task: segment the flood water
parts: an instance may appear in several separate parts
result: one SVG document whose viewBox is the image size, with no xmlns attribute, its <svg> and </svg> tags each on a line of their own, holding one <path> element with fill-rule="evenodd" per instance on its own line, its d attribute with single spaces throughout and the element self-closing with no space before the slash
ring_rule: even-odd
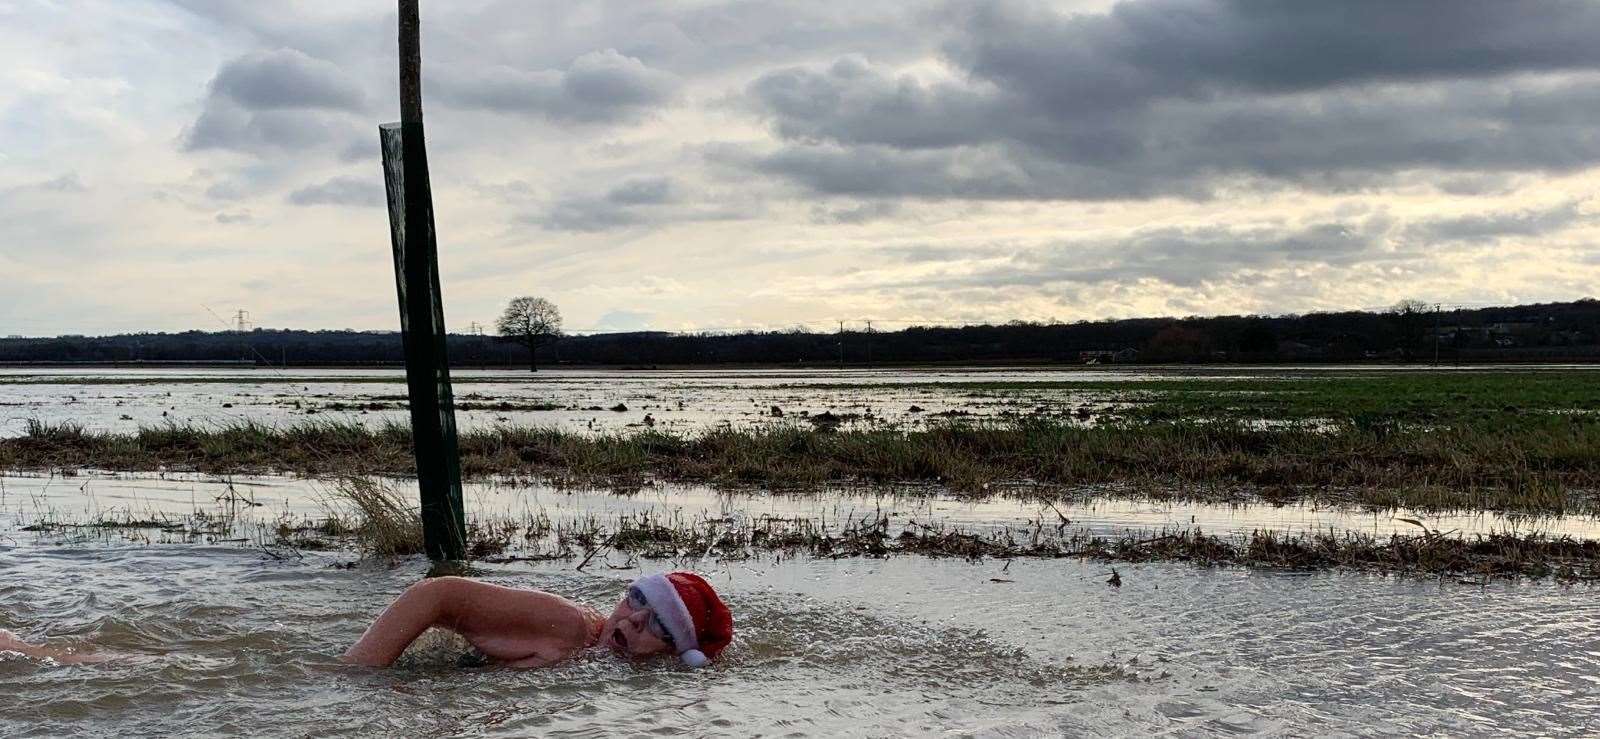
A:
<svg viewBox="0 0 1600 739">
<path fill-rule="evenodd" d="M 1267 379 L 1409 371 L 1405 368 L 1344 366 L 1323 368 L 1226 367 L 1128 368 L 1044 368 L 660 370 L 456 370 L 452 372 L 460 427 L 470 429 L 506 424 L 553 426 L 576 431 L 619 430 L 651 423 L 662 429 L 680 430 L 796 423 L 825 412 L 841 416 L 845 423 L 919 425 L 934 419 L 1044 415 L 1070 422 L 1090 422 L 1109 406 L 1107 393 L 1049 386 L 1061 382 L 1117 382 L 1159 379 Z M 0 436 L 22 435 L 28 420 L 77 423 L 94 430 L 133 431 L 140 427 L 172 423 L 208 426 L 253 421 L 274 425 L 329 420 L 363 423 L 406 422 L 404 373 L 397 369 L 239 368 L 178 368 L 36 369 L 0 368 Z M 1505 368 L 1460 367 L 1448 371 L 1501 371 Z M 1515 368 L 1521 372 L 1571 368 L 1550 366 Z M 972 383 L 1007 383 L 1003 388 L 972 387 Z"/>
<path fill-rule="evenodd" d="M 543 516 L 555 521 L 647 515 L 657 520 L 744 519 L 771 518 L 839 522 L 880 515 L 901 523 L 918 522 L 977 531 L 1026 530 L 1039 521 L 1052 528 L 1067 518 L 1063 532 L 1115 536 L 1196 529 L 1214 535 L 1243 535 L 1259 529 L 1290 533 L 1349 532 L 1382 536 L 1419 533 L 1422 529 L 1461 535 L 1508 533 L 1600 539 L 1600 519 L 1584 515 L 1544 516 L 1487 512 L 1365 508 L 1304 503 L 1284 505 L 1179 502 L 1122 496 L 1043 504 L 1027 498 L 955 496 L 926 488 L 839 488 L 818 493 L 780 494 L 757 490 L 738 492 L 693 485 L 658 484 L 627 494 L 555 487 L 534 481 L 466 482 L 463 494 L 470 521 L 525 520 Z M 68 478 L 57 475 L 0 474 L 0 532 L 43 523 L 73 524 L 138 521 L 179 523 L 197 515 L 209 524 L 228 522 L 227 537 L 258 537 L 281 521 L 300 521 L 347 513 L 331 482 L 283 476 L 217 476 L 194 473 L 123 473 L 83 470 Z M 413 482 L 399 482 L 408 491 Z"/>
<path fill-rule="evenodd" d="M 62 646 L 86 644 L 124 656 L 108 664 L 66 667 L 0 656 L 0 735 L 553 735 L 874 736 L 948 733 L 1003 736 L 1141 734 L 1583 734 L 1600 730 L 1600 604 L 1593 587 L 1503 581 L 1482 586 L 1346 572 L 1303 574 L 1171 564 L 1118 565 L 1122 587 L 1106 585 L 1107 565 L 1077 560 L 824 559 L 763 556 L 743 561 L 599 558 L 582 572 L 575 561 L 479 565 L 492 582 L 547 590 L 608 608 L 630 578 L 657 569 L 690 568 L 708 574 L 736 614 L 737 641 L 714 668 L 694 673 L 665 662 L 627 663 L 599 652 L 552 669 L 526 671 L 456 666 L 457 646 L 431 638 L 394 670 L 354 669 L 335 660 L 376 612 L 427 569 L 420 559 L 360 563 L 348 551 L 272 556 L 246 542 L 22 530 L 28 521 L 178 516 L 253 501 L 238 522 L 323 511 L 326 486 L 296 479 L 84 475 L 71 478 L 10 476 L 0 481 L 0 627 Z M 626 497 L 500 483 L 472 488 L 468 504 L 485 517 L 538 509 L 556 517 L 638 510 L 827 516 L 877 505 L 899 516 L 976 526 L 1014 526 L 1042 512 L 1026 502 L 844 493 L 801 497 L 737 496 L 694 488 L 661 488 Z M 1060 507 L 1076 524 L 1095 530 L 1164 529 L 1192 522 L 1214 532 L 1263 526 L 1405 530 L 1397 514 L 1334 509 L 1186 506 L 1118 501 Z M 1430 528 L 1475 524 L 1600 536 L 1592 520 L 1430 519 Z"/>
<path fill-rule="evenodd" d="M 1600 730 L 1600 604 L 1592 589 L 1505 583 L 1480 588 L 1353 574 L 1291 575 L 1168 564 L 1123 566 L 1121 589 L 1107 587 L 1102 565 L 1071 561 L 968 562 L 919 558 L 659 563 L 707 572 L 737 616 L 737 642 L 713 668 L 693 673 L 664 662 L 632 664 L 598 653 L 554 668 L 528 671 L 455 667 L 450 649 L 432 649 L 388 671 L 342 666 L 335 659 L 383 605 L 422 574 L 425 564 L 414 560 L 342 571 L 325 554 L 284 562 L 241 547 L 51 546 L 7 541 L 0 545 L 0 627 L 62 645 L 86 641 L 126 656 L 109 664 L 67 667 L 0 658 L 0 734 L 8 736 L 107 735 L 514 735 L 879 736 L 952 733 L 1006 736 L 1176 734 L 1584 734 Z M 613 603 L 636 569 L 575 572 L 571 563 L 484 566 L 488 581 L 545 589 L 600 606 Z"/>
<path fill-rule="evenodd" d="M 1121 588 L 1107 585 L 1109 565 L 1081 560 L 821 559 L 764 553 L 749 559 L 598 557 L 580 572 L 576 560 L 477 564 L 490 582 L 545 589 L 607 609 L 638 574 L 672 568 L 696 569 L 714 581 L 736 615 L 737 642 L 711 670 L 688 671 L 665 662 L 629 663 L 599 652 L 551 669 L 524 671 L 458 666 L 459 644 L 430 636 L 394 670 L 354 669 L 336 659 L 383 606 L 426 572 L 422 560 L 360 561 L 352 551 L 296 552 L 262 546 L 276 522 L 320 517 L 340 509 L 331 483 L 293 478 L 130 474 L 81 470 L 73 475 L 0 475 L 0 628 L 59 646 L 82 646 L 119 655 L 104 665 L 62 666 L 0 654 L 0 736 L 341 735 L 633 736 L 1167 735 L 1600 734 L 1600 598 L 1595 586 L 1523 581 L 1478 584 L 1341 571 L 1301 573 L 1169 563 L 1117 564 Z M 457 399 L 489 407 L 460 413 L 466 428 L 516 422 L 599 432 L 653 420 L 671 430 L 786 423 L 825 411 L 911 426 L 938 414 L 1050 413 L 1092 422 L 1105 400 L 1091 392 L 1026 386 L 1056 381 L 1298 376 L 1347 370 L 1185 369 L 1176 372 L 1053 370 L 582 372 L 458 372 Z M 972 501 L 925 488 L 841 489 L 795 496 L 659 485 L 622 495 L 495 479 L 466 486 L 467 510 L 478 520 L 637 515 L 748 520 L 765 517 L 841 522 L 868 513 L 895 521 L 994 531 L 1068 520 L 1070 529 L 1110 536 L 1194 529 L 1226 536 L 1254 531 L 1416 533 L 1416 525 L 1469 535 L 1505 530 L 1600 539 L 1597 520 L 1290 505 L 1200 505 L 1121 497 L 1050 506 L 1002 496 Z M 27 418 L 121 431 L 149 424 L 405 420 L 399 371 L 187 370 L 0 370 L 0 435 L 23 434 Z M 82 526 L 99 521 L 148 521 L 146 528 Z M 974 389 L 972 382 L 1019 383 L 1003 391 Z"/>
</svg>

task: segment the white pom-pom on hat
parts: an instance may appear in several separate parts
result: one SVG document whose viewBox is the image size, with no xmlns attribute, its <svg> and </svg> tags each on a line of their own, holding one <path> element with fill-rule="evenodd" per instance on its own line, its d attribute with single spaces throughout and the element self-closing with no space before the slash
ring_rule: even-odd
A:
<svg viewBox="0 0 1600 739">
<path fill-rule="evenodd" d="M 694 668 L 699 668 L 709 663 L 709 658 L 701 651 L 697 649 L 690 649 L 679 654 L 680 660 L 689 667 Z"/>
</svg>

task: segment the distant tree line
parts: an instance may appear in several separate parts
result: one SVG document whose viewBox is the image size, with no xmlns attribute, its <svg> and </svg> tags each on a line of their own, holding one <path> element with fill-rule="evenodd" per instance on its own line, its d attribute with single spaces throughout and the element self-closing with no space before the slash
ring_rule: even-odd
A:
<svg viewBox="0 0 1600 739">
<path fill-rule="evenodd" d="M 1195 318 L 1149 318 L 1068 323 L 1017 322 L 963 327 L 912 327 L 897 331 L 825 333 L 798 331 L 696 334 L 641 332 L 562 337 L 534 347 L 538 362 L 551 364 L 632 366 L 745 364 L 791 365 L 1033 362 L 1078 363 L 1086 361 L 1137 363 L 1431 361 L 1437 355 L 1442 362 L 1600 360 L 1600 301 L 1586 299 L 1573 302 L 1443 311 L 1410 300 L 1382 313 L 1356 311 L 1278 316 L 1226 316 Z M 260 330 L 242 332 L 139 333 L 100 337 L 0 338 L 0 362 L 230 362 L 293 366 L 395 364 L 404 361 L 399 334 L 393 332 Z M 530 365 L 528 342 L 514 337 L 450 335 L 449 348 L 452 364 L 473 366 Z"/>
</svg>

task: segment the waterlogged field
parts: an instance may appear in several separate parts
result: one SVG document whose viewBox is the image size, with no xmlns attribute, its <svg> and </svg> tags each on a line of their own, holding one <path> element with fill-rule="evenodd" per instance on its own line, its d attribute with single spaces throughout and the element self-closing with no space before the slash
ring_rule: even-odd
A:
<svg viewBox="0 0 1600 739">
<path fill-rule="evenodd" d="M 1152 410 L 1175 415 L 1249 417 L 1266 423 L 1319 420 L 1331 415 L 1439 412 L 1470 414 L 1527 411 L 1589 413 L 1600 411 L 1599 371 L 1588 367 L 1547 366 L 1531 368 L 1449 368 L 1442 370 L 1346 367 L 1322 369 L 1233 367 L 1226 368 L 845 370 L 516 371 L 508 370 L 458 370 L 453 373 L 459 425 L 464 429 L 528 425 L 589 432 L 647 427 L 689 432 L 713 428 L 747 428 L 797 424 L 916 428 L 949 420 L 1043 418 L 1087 425 L 1103 417 Z M 76 424 L 93 431 L 129 431 L 161 425 L 223 427 L 252 422 L 281 427 L 311 420 L 374 426 L 407 422 L 404 376 L 400 370 L 282 369 L 0 369 L 0 436 L 25 436 L 30 421 Z"/>
<path fill-rule="evenodd" d="M 880 371 L 462 373 L 462 470 L 471 479 L 506 476 L 626 489 L 660 480 L 789 490 L 839 484 L 920 484 L 975 495 L 1024 487 L 1041 496 L 1105 495 L 1108 489 L 1199 500 L 1292 500 L 1553 513 L 1594 511 L 1600 498 L 1600 374 L 1582 367 L 1510 368 L 1280 370 L 1276 369 Z M 0 438 L 0 468 L 41 471 L 79 468 L 311 475 L 412 474 L 412 454 L 397 375 L 328 372 L 296 379 L 268 370 L 193 373 L 15 374 L 0 381 L 15 411 L 12 436 Z"/>
<path fill-rule="evenodd" d="M 737 614 L 739 641 L 714 669 L 691 673 L 664 662 L 629 665 L 599 653 L 553 669 L 524 672 L 459 665 L 462 646 L 441 636 L 427 638 L 394 670 L 351 669 L 334 660 L 385 603 L 427 570 L 418 556 L 367 557 L 351 549 L 303 548 L 336 535 L 318 520 L 350 513 L 339 484 L 288 478 L 153 477 L 86 473 L 73 477 L 0 477 L 0 625 L 25 637 L 119 654 L 113 663 L 68 668 L 0 657 L 0 693 L 32 709 L 0 715 L 0 733 L 10 736 L 243 733 L 273 735 L 628 733 L 867 735 L 966 733 L 1018 735 L 1182 733 L 1582 733 L 1595 728 L 1600 612 L 1590 587 L 1507 579 L 1459 580 L 1371 573 L 1018 556 L 798 556 L 778 550 L 687 550 L 659 541 L 641 548 L 578 543 L 562 556 L 551 541 L 523 541 L 477 561 L 478 576 L 502 584 L 543 588 L 598 605 L 616 598 L 629 578 L 668 567 L 708 572 Z M 475 523 L 543 520 L 551 530 L 630 520 L 667 525 L 714 522 L 728 530 L 774 521 L 816 521 L 837 531 L 862 518 L 891 520 L 895 529 L 939 526 L 984 535 L 1027 532 L 1064 516 L 1080 534 L 1150 540 L 1195 526 L 1236 538 L 1267 526 L 1291 534 L 1340 529 L 1386 537 L 1418 527 L 1597 536 L 1593 520 L 1284 507 L 1180 506 L 1127 500 L 1064 505 L 860 491 L 814 496 L 731 495 L 701 488 L 662 487 L 624 496 L 530 485 L 478 484 L 467 491 Z"/>
<path fill-rule="evenodd" d="M 511 425 L 535 425 L 586 431 L 642 428 L 648 421 L 659 428 L 681 430 L 775 425 L 831 412 L 843 422 L 915 423 L 930 418 L 1028 413 L 1041 405 L 1069 413 L 1092 401 L 1092 396 L 1047 387 L 1021 392 L 1007 388 L 993 394 L 954 386 L 966 382 L 1032 382 L 1065 379 L 1119 381 L 1144 376 L 1121 373 L 982 370 L 920 371 L 837 370 L 693 371 L 456 370 L 453 375 L 459 425 L 466 429 Z M 24 435 L 28 420 L 77 423 L 94 430 L 130 430 L 160 424 L 229 425 L 248 421 L 280 426 L 306 420 L 330 420 L 374 426 L 389 422 L 407 422 L 404 374 L 399 370 L 312 370 L 262 368 L 213 370 L 0 370 L 0 416 L 6 420 L 1 434 Z"/>
<path fill-rule="evenodd" d="M 679 566 L 706 572 L 726 594 L 738 620 L 739 642 L 717 668 L 691 674 L 664 663 L 627 665 L 602 655 L 532 673 L 458 666 L 459 644 L 432 637 L 393 671 L 346 668 L 333 659 L 388 599 L 422 576 L 400 373 L 326 370 L 0 371 L 0 582 L 0 627 L 34 639 L 122 654 L 108 665 L 68 668 L 0 656 L 0 692 L 38 711 L 0 711 L 0 735 L 689 733 L 699 735 L 1102 734 L 1582 734 L 1600 731 L 1600 614 L 1592 584 L 1600 580 L 1600 373 L 1580 366 L 1528 368 L 820 371 L 458 372 L 471 551 L 479 577 L 605 604 L 635 575 Z"/>
</svg>

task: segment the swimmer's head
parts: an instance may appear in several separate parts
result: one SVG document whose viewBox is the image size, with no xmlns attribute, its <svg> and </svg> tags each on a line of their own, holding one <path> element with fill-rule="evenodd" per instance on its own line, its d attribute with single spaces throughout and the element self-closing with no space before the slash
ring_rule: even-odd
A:
<svg viewBox="0 0 1600 739">
<path fill-rule="evenodd" d="M 717 656 L 732 639 L 732 615 L 708 582 L 694 573 L 675 572 L 641 577 L 632 583 L 601 630 L 601 643 L 633 658 L 659 654 L 674 654 L 691 667 L 702 666 Z"/>
</svg>

